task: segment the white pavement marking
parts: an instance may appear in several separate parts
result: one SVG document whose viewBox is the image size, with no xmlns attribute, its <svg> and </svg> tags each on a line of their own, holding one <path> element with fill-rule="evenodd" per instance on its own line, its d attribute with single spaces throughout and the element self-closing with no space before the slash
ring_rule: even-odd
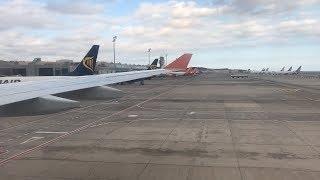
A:
<svg viewBox="0 0 320 180">
<path fill-rule="evenodd" d="M 89 128 L 91 126 L 98 122 L 100 122 L 111 117 L 118 115 L 133 108 L 151 101 L 165 94 L 167 94 L 171 92 L 178 87 L 182 87 L 187 85 L 191 83 L 192 82 L 189 82 L 182 85 L 176 86 L 174 88 L 167 90 L 164 92 L 158 95 L 152 97 L 148 99 L 137 104 L 133 105 L 129 107 L 116 112 L 116 113 L 110 115 L 103 118 L 99 119 L 87 124 L 75 129 L 71 131 L 66 134 L 63 134 L 59 136 L 48 141 L 42 143 L 36 146 L 30 148 L 26 150 L 20 152 L 9 157 L 5 159 L 0 160 L 0 166 L 1 166 L 9 162 L 22 156 L 45 147 L 66 137 L 71 135 L 82 131 Z M 129 125 L 132 121 L 128 123 Z"/>
<path fill-rule="evenodd" d="M 306 98 L 307 100 L 314 101 L 314 99 L 307 97 Z"/>
<path fill-rule="evenodd" d="M 45 137 L 32 137 L 30 138 L 25 141 L 19 144 L 24 144 L 30 142 L 44 138 Z"/>
<path fill-rule="evenodd" d="M 38 131 L 34 133 L 39 134 L 65 134 L 69 132 L 57 132 L 43 131 Z"/>
<path fill-rule="evenodd" d="M 187 114 L 192 115 L 196 113 L 194 112 L 191 112 Z"/>
<path fill-rule="evenodd" d="M 117 123 L 115 122 L 105 122 L 107 123 L 102 123 L 95 125 L 90 126 L 90 128 L 96 127 L 109 124 L 113 123 Z"/>
<path fill-rule="evenodd" d="M 129 119 L 130 118 L 138 117 L 138 115 L 128 115 Z"/>
<path fill-rule="evenodd" d="M 101 104 L 108 104 L 106 105 L 113 104 L 119 104 L 119 101 L 114 101 L 110 102 L 100 103 Z"/>
</svg>

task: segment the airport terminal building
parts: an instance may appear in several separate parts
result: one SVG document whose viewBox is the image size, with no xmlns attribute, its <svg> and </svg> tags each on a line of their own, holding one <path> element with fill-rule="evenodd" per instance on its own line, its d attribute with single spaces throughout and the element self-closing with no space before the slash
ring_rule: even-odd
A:
<svg viewBox="0 0 320 180">
<path fill-rule="evenodd" d="M 75 62 L 72 60 L 64 59 L 53 62 L 41 61 L 41 58 L 36 58 L 32 61 L 4 61 L 0 60 L 0 76 L 14 76 L 18 75 L 23 76 L 62 76 L 66 75 L 70 72 L 77 66 L 79 62 Z M 106 62 L 97 62 L 96 70 L 97 74 L 103 74 L 117 72 L 123 72 L 135 70 L 144 70 L 148 67 L 144 65 L 127 64 L 115 63 L 117 64 Z"/>
</svg>

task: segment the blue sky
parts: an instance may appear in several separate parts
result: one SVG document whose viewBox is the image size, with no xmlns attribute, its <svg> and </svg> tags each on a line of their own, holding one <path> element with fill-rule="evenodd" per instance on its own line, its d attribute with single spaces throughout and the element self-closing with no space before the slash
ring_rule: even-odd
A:
<svg viewBox="0 0 320 180">
<path fill-rule="evenodd" d="M 60 0 L 56 1 L 42 0 L 0 0 L 0 59 L 9 60 L 31 60 L 35 57 L 41 57 L 45 60 L 52 61 L 63 58 L 79 61 L 92 44 L 101 44 L 99 61 L 112 61 L 112 36 L 117 34 L 117 60 L 124 63 L 147 64 L 147 49 L 152 47 L 152 59 L 167 53 L 169 62 L 185 52 L 194 54 L 190 65 L 217 68 L 227 67 L 232 68 L 259 69 L 266 67 L 276 70 L 284 66 L 303 66 L 304 70 L 320 70 L 320 0 L 302 0 L 298 1 L 286 0 L 279 1 L 269 0 L 212 0 L 190 1 L 173 1 L 155 0 L 151 1 L 101 0 L 90 1 L 86 0 Z"/>
</svg>

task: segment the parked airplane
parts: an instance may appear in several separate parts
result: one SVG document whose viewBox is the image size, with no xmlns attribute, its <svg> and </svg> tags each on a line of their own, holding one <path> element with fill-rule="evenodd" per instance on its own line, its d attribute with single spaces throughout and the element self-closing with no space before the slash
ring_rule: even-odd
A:
<svg viewBox="0 0 320 180">
<path fill-rule="evenodd" d="M 297 70 L 293 71 L 291 71 L 292 69 L 292 67 L 289 68 L 288 71 L 284 71 L 272 72 L 273 75 L 284 75 L 299 74 L 300 73 L 302 66 L 300 66 Z"/>
<path fill-rule="evenodd" d="M 99 45 L 93 45 L 89 51 L 85 56 L 79 65 L 70 73 L 69 72 L 69 76 L 80 76 L 89 75 L 93 75 L 95 71 L 96 63 L 99 50 Z"/>
<path fill-rule="evenodd" d="M 198 74 L 199 74 L 199 72 L 198 68 L 194 67 L 190 67 L 188 68 L 187 69 L 187 70 L 185 74 L 187 76 L 194 76 Z"/>
<path fill-rule="evenodd" d="M 300 66 L 296 69 L 298 70 L 293 71 L 289 71 L 289 70 L 284 74 L 290 75 L 295 74 L 299 74 L 301 71 L 302 66 Z M 291 69 L 292 69 L 292 68 L 291 67 Z"/>
<path fill-rule="evenodd" d="M 269 73 L 269 68 L 264 68 L 259 72 L 257 73 L 260 74 L 269 74 L 270 72 Z"/>
<path fill-rule="evenodd" d="M 95 70 L 96 62 L 98 54 L 99 49 L 99 45 L 93 45 L 86 55 L 84 57 L 77 67 L 71 72 L 68 75 L 68 77 L 64 76 L 30 76 L 28 77 L 18 76 L 0 77 L 0 84 L 14 83 L 18 82 L 33 81 L 41 80 L 60 79 L 64 79 L 69 77 L 70 76 L 76 76 L 93 75 Z"/>
<path fill-rule="evenodd" d="M 188 71 L 188 65 L 191 59 L 192 55 L 187 53 L 188 54 L 184 54 L 178 58 L 174 61 L 169 64 L 165 67 L 166 70 L 170 70 L 170 73 L 168 74 L 178 76 L 185 75 Z"/>
<path fill-rule="evenodd" d="M 256 72 L 253 73 L 264 74 L 268 74 L 269 72 L 269 68 L 264 68 L 260 71 Z"/>
<path fill-rule="evenodd" d="M 154 61 L 149 65 L 148 70 L 156 69 L 160 68 L 157 66 L 159 60 L 158 59 L 154 59 Z M 149 80 L 153 77 L 149 77 L 147 78 L 134 80 L 132 81 L 127 82 L 129 83 L 140 82 L 140 85 L 144 85 L 144 80 Z M 123 84 L 125 83 L 120 83 Z"/>
<path fill-rule="evenodd" d="M 182 75 L 194 75 L 199 73 L 199 70 L 193 67 L 187 68 L 188 65 L 192 56 L 192 54 L 183 54 L 183 55 L 176 59 L 176 60 L 172 62 L 163 69 L 166 69 L 168 71 L 167 75 L 181 76 Z M 144 84 L 144 80 L 147 79 L 149 80 L 153 77 L 148 77 L 150 78 L 137 79 L 129 81 L 127 82 L 129 83 L 140 82 L 140 86 Z M 148 69 L 157 69 L 157 67 L 158 59 L 155 59 L 149 67 Z"/>
<path fill-rule="evenodd" d="M 158 59 L 156 59 L 149 65 L 148 70 L 154 69 L 157 69 Z"/>
<path fill-rule="evenodd" d="M 255 74 L 260 74 L 265 71 L 265 68 L 264 67 L 261 71 L 249 69 L 248 68 L 247 72 Z"/>
</svg>

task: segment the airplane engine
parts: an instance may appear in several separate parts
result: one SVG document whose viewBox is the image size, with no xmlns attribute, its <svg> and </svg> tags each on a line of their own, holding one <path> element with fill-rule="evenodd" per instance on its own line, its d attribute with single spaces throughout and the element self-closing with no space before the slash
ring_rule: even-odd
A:
<svg viewBox="0 0 320 180">
<path fill-rule="evenodd" d="M 4 105 L 5 106 L 0 106 L 0 115 L 4 116 L 29 115 L 33 115 L 50 113 L 59 112 L 59 111 L 73 108 L 81 106 L 79 105 L 81 104 L 77 101 L 72 100 L 54 96 L 50 95 L 47 96 L 41 97 L 40 97 L 20 102 Z"/>
<path fill-rule="evenodd" d="M 67 92 L 62 94 L 58 94 L 59 97 L 61 97 L 73 99 L 80 99 L 99 100 L 114 99 L 122 97 L 124 94 L 124 92 L 120 90 L 111 87 L 105 86 L 98 86 L 100 87 L 95 87 L 86 89 L 76 90 L 78 91 Z"/>
</svg>

